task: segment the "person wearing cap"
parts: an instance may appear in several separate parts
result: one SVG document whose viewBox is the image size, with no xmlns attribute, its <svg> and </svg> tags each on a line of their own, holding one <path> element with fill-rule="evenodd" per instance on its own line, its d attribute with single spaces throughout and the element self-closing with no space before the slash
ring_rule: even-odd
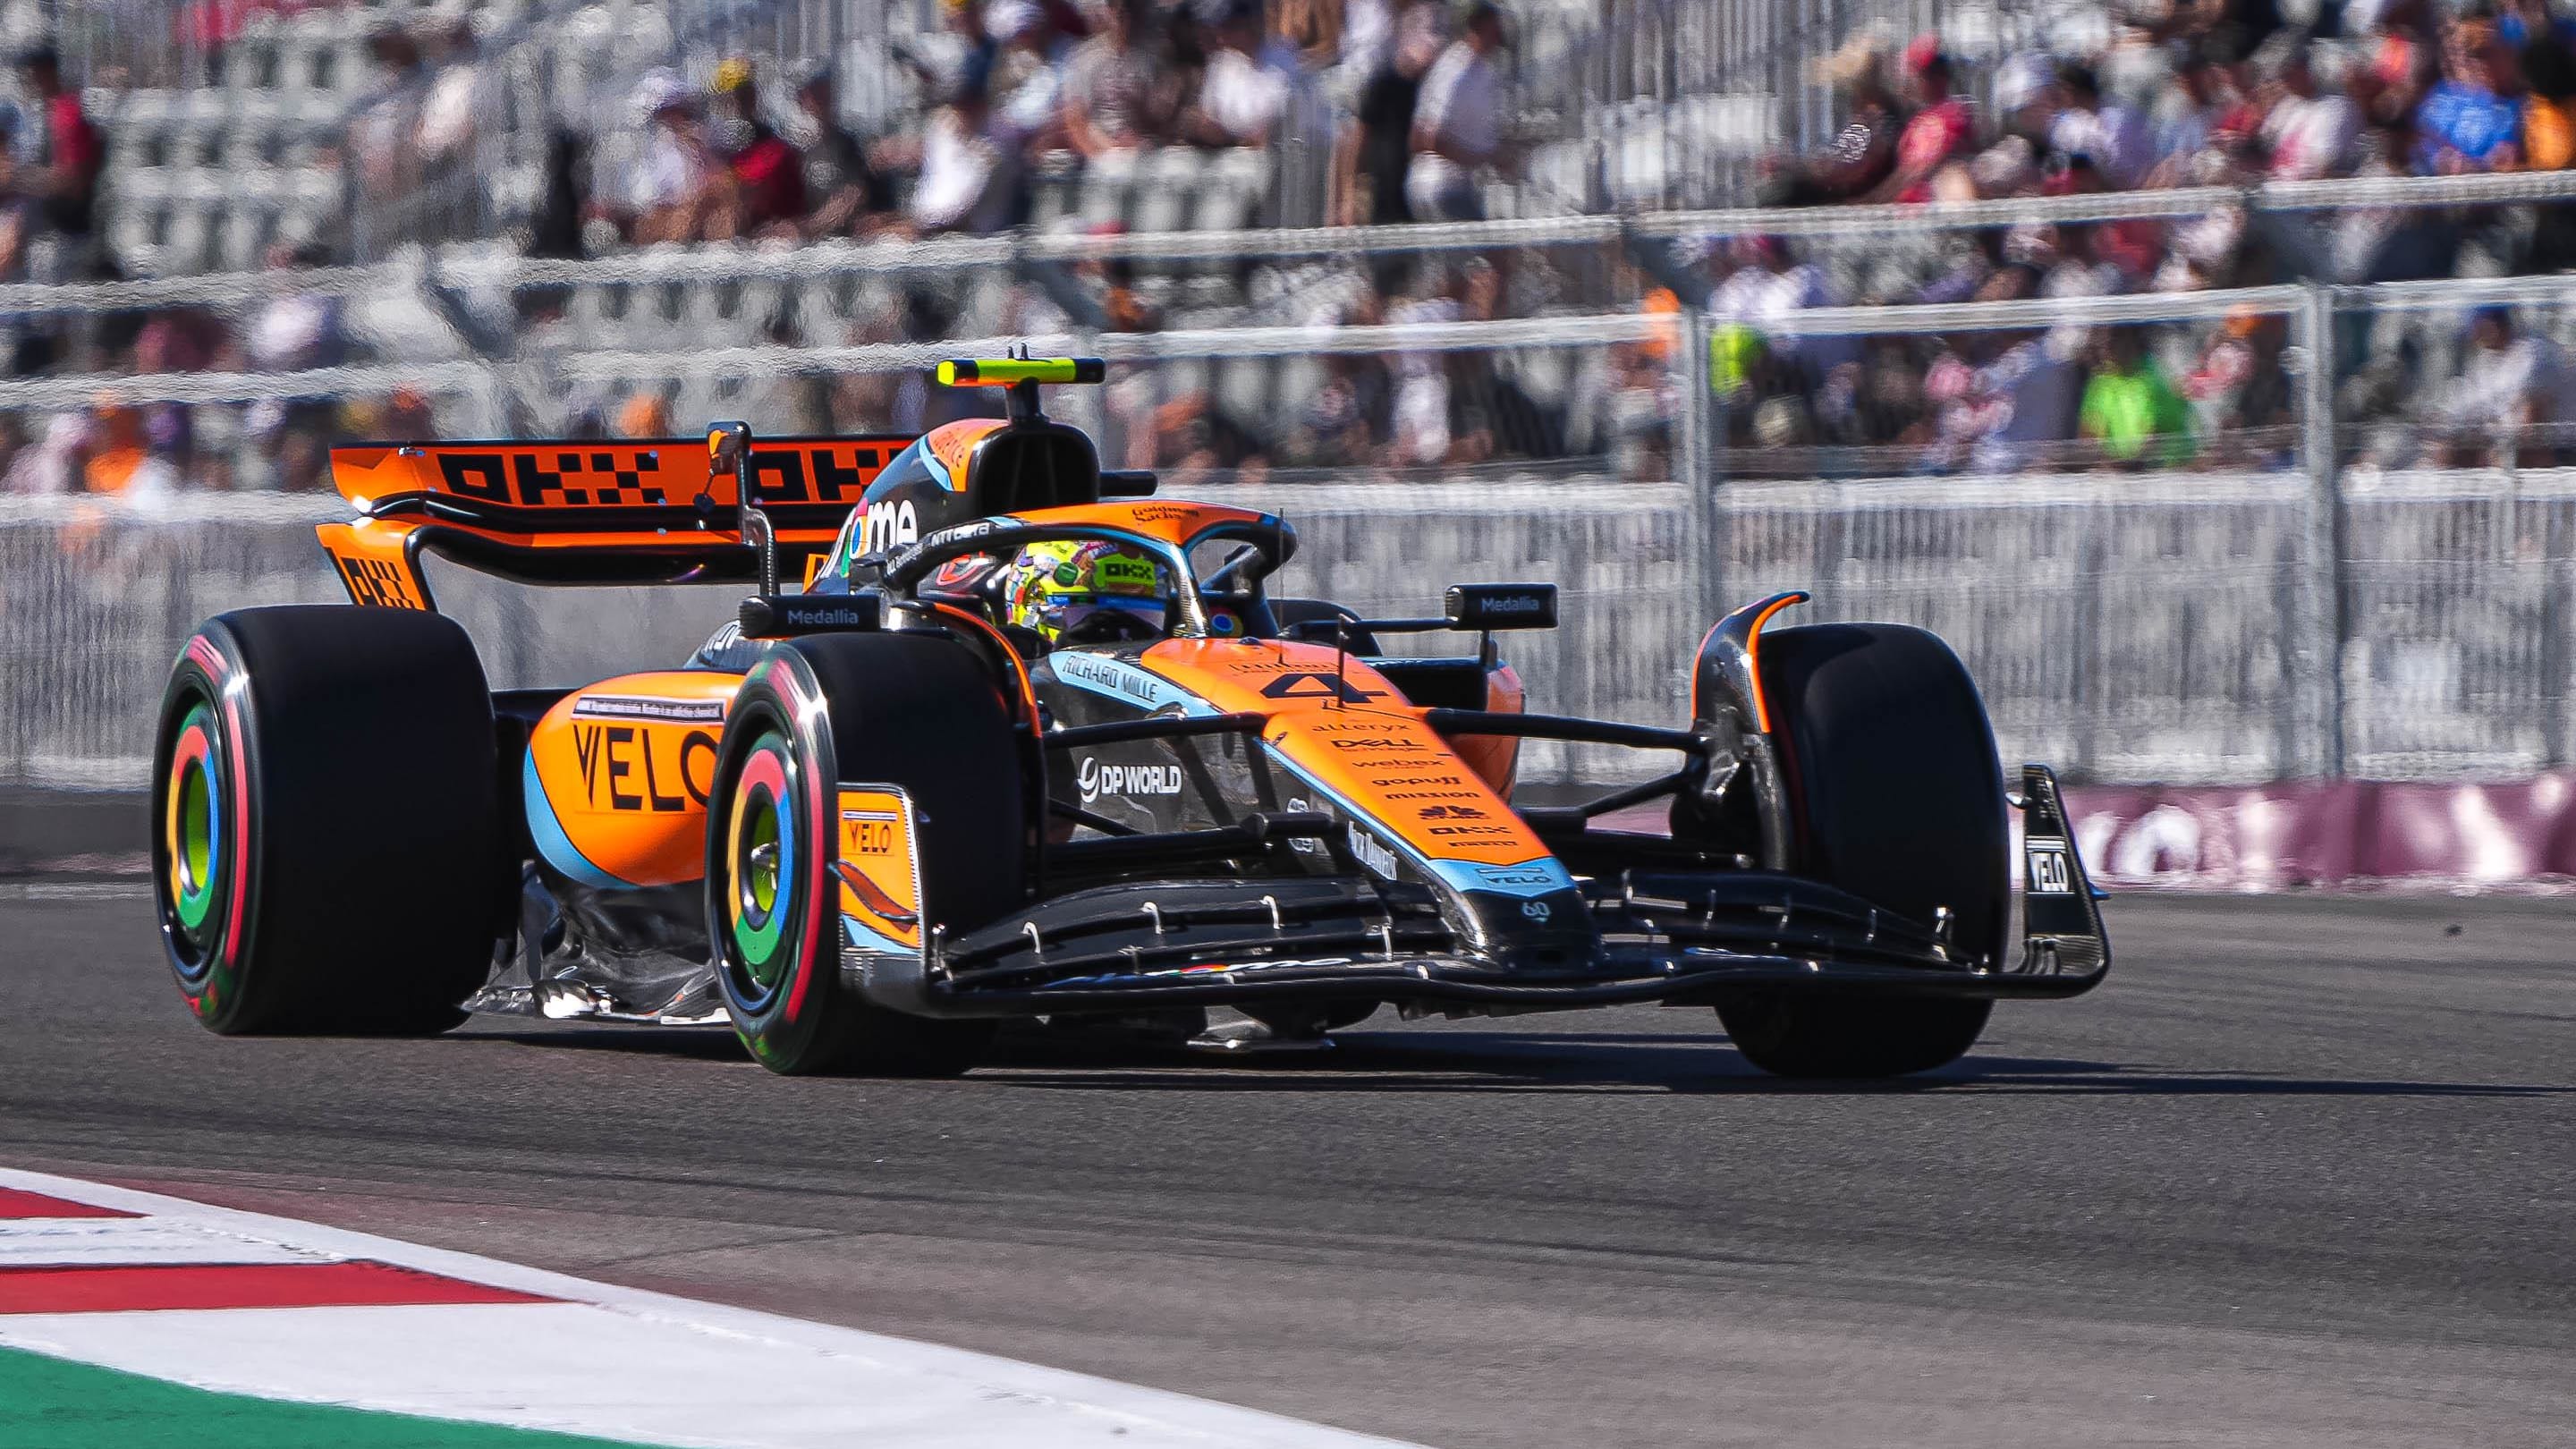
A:
<svg viewBox="0 0 2576 1449">
<path fill-rule="evenodd" d="M 1973 132 L 1972 120 L 1966 100 L 1953 93 L 1951 64 L 1933 36 L 1925 35 L 1908 45 L 1903 57 L 1904 76 L 1911 98 L 1919 108 L 1900 133 L 1895 170 L 1863 199 L 1872 202 L 1920 203 L 1931 199 L 1933 176 L 1964 153 Z"/>
<path fill-rule="evenodd" d="M 719 64 L 712 83 L 715 115 L 709 127 L 710 141 L 731 175 L 733 204 L 729 230 L 736 233 L 762 232 L 802 224 L 807 210 L 802 156 L 761 116 L 753 68 L 747 57 L 733 56 Z"/>
<path fill-rule="evenodd" d="M 1460 33 L 1423 77 L 1412 123 L 1413 159 L 1406 183 L 1408 203 L 1417 222 L 1483 220 L 1486 213 L 1472 173 L 1498 160 L 1501 152 L 1502 80 L 1497 54 L 1505 44 L 1502 12 L 1492 0 L 1472 0 L 1461 8 Z"/>
</svg>

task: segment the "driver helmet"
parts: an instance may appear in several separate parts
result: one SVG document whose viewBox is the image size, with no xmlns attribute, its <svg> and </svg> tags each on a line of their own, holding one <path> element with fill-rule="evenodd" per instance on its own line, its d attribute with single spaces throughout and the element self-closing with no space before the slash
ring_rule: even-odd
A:
<svg viewBox="0 0 2576 1449">
<path fill-rule="evenodd" d="M 1112 542 L 1063 540 L 1035 543 L 1019 552 L 1003 572 L 999 590 L 1007 623 L 1036 633 L 1051 646 L 1064 643 L 1103 642 L 1124 638 L 1160 638 L 1166 631 L 1170 591 L 1168 569 L 1150 554 Z"/>
</svg>

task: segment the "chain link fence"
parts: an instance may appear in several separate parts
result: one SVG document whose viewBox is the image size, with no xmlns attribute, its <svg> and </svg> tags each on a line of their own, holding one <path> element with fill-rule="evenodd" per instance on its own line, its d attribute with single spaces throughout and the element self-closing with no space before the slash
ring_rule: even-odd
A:
<svg viewBox="0 0 2576 1449">
<path fill-rule="evenodd" d="M 2400 779 L 2522 776 L 2576 759 L 2568 699 L 2576 560 L 2576 470 L 2563 465 L 2559 429 L 2576 422 L 2576 280 L 2526 280 L 1796 312 L 1767 322 L 1764 343 L 1930 349 L 1978 375 L 2011 349 L 2079 328 L 2100 357 L 2126 331 L 2137 355 L 2186 359 L 2277 326 L 2262 368 L 2287 394 L 2279 411 L 2192 414 L 2172 433 L 2133 418 L 2140 449 L 2117 457 L 2079 421 L 2067 449 L 1992 469 L 1935 435 L 1859 454 L 1761 422 L 1771 400 L 1823 417 L 1814 368 L 1758 383 L 1720 325 L 1697 313 L 1026 335 L 1038 347 L 1099 351 L 1114 359 L 1111 386 L 1060 391 L 1056 410 L 1099 435 L 1108 462 L 1161 469 L 1172 493 L 1253 502 L 1294 519 L 1305 543 L 1281 590 L 1418 614 L 1452 581 L 1543 579 L 1565 588 L 1564 629 L 1509 641 L 1539 708 L 1652 722 L 1679 716 L 1691 649 L 1725 607 L 1776 588 L 1815 590 L 1807 616 L 1916 622 L 1951 639 L 1982 683 L 2007 754 L 2058 761 L 2081 780 L 2215 784 L 2340 775 Z M 309 529 L 343 511 L 329 496 L 179 491 L 141 502 L 71 496 L 0 499 L 0 785 L 129 789 L 143 778 L 146 719 L 172 651 L 197 619 L 229 607 L 338 597 Z M 26 426 L 111 389 L 124 404 L 190 403 L 202 417 L 401 386 L 432 394 L 445 435 L 552 430 L 581 387 L 670 388 L 678 431 L 711 416 L 745 415 L 765 431 L 813 424 L 929 426 L 956 398 L 920 384 L 931 357 L 1000 346 L 987 340 L 573 351 L 551 359 L 0 383 L 0 414 Z M 535 685 L 675 662 L 731 610 L 728 590 L 532 591 L 441 569 L 438 594 L 477 637 L 496 685 Z M 1617 759 L 1549 749 L 1530 756 L 1533 781 L 1607 778 Z M 1273 436 L 1232 437 L 1235 418 L 1269 419 Z"/>
</svg>

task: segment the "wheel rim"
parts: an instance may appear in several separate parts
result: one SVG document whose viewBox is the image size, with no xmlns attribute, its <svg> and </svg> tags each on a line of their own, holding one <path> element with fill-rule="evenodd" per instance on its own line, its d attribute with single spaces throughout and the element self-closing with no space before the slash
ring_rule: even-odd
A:
<svg viewBox="0 0 2576 1449">
<path fill-rule="evenodd" d="M 185 715 L 174 743 L 164 805 L 165 889 L 174 923 L 197 957 L 187 965 L 200 974 L 204 968 L 204 949 L 211 935 L 219 884 L 227 864 L 222 846 L 226 802 L 213 713 L 201 700 Z"/>
<path fill-rule="evenodd" d="M 774 734 L 759 739 L 745 758 L 729 808 L 726 893 L 731 941 L 751 1005 L 763 1003 L 780 987 L 789 955 L 781 946 L 797 893 L 799 858 L 793 815 L 788 802 L 793 794 L 785 742 Z"/>
</svg>

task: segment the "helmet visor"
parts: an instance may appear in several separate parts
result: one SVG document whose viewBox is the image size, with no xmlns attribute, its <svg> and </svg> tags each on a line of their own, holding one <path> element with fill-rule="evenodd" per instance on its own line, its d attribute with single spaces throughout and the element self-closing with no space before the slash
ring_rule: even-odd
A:
<svg viewBox="0 0 2576 1449">
<path fill-rule="evenodd" d="M 1161 599 L 1120 596 L 1093 596 L 1083 602 L 1068 602 L 1058 610 L 1049 610 L 1049 622 L 1065 635 L 1078 637 L 1086 632 L 1086 626 L 1117 630 L 1131 620 L 1136 625 L 1155 633 L 1164 632 L 1168 614 L 1167 604 Z"/>
</svg>

